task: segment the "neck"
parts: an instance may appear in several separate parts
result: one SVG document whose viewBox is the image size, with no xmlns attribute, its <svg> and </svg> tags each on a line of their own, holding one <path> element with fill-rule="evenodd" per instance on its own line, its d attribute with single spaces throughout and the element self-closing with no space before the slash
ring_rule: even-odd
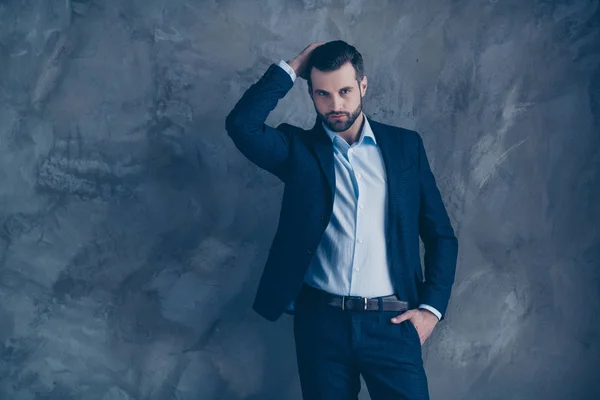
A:
<svg viewBox="0 0 600 400">
<path fill-rule="evenodd" d="M 355 142 L 359 140 L 362 130 L 364 123 L 364 116 L 362 111 L 358 117 L 350 128 L 343 132 L 336 132 L 339 136 L 343 138 L 347 143 L 351 145 Z"/>
</svg>

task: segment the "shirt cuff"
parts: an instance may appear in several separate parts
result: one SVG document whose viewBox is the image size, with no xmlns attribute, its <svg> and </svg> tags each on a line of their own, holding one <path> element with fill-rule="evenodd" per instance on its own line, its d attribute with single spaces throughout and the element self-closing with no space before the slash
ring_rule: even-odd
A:
<svg viewBox="0 0 600 400">
<path fill-rule="evenodd" d="M 283 60 L 281 60 L 277 65 L 286 71 L 290 76 L 293 82 L 296 80 L 296 76 L 295 72 L 292 67 L 291 67 Z"/>
<path fill-rule="evenodd" d="M 442 315 L 441 314 L 438 310 L 433 307 L 426 304 L 423 304 L 419 305 L 419 308 L 423 308 L 428 310 L 435 314 L 437 316 L 438 320 L 440 320 Z"/>
</svg>

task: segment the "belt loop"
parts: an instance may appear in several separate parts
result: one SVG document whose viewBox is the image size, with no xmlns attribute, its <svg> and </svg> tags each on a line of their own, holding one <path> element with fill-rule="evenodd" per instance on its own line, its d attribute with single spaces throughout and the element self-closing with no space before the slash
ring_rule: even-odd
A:
<svg viewBox="0 0 600 400">
<path fill-rule="evenodd" d="M 379 312 L 383 312 L 383 302 L 381 297 L 378 297 L 378 302 Z"/>
</svg>

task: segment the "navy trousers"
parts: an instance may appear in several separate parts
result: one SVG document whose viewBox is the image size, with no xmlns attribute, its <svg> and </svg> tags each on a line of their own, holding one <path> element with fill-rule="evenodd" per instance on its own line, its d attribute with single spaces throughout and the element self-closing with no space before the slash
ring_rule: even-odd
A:
<svg viewBox="0 0 600 400">
<path fill-rule="evenodd" d="M 300 382 L 304 400 L 356 400 L 361 387 L 359 374 L 363 375 L 371 400 L 429 400 L 427 380 L 423 366 L 420 339 L 414 325 L 408 320 L 398 324 L 391 323 L 390 318 L 402 313 L 395 311 L 348 311 L 317 303 L 302 296 L 302 292 L 295 301 L 294 324 L 294 334 Z"/>
</svg>

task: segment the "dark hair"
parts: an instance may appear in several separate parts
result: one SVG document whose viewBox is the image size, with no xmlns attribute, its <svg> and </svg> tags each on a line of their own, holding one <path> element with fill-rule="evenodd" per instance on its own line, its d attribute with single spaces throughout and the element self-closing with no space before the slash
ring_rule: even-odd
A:
<svg viewBox="0 0 600 400">
<path fill-rule="evenodd" d="M 351 63 L 355 70 L 356 76 L 356 80 L 360 82 L 364 75 L 364 67 L 362 55 L 358 52 L 356 48 L 341 40 L 337 40 L 328 42 L 314 49 L 311 54 L 307 66 L 307 79 L 309 91 L 313 89 L 310 74 L 313 67 L 321 71 L 334 71 L 338 69 L 347 62 Z"/>
</svg>

